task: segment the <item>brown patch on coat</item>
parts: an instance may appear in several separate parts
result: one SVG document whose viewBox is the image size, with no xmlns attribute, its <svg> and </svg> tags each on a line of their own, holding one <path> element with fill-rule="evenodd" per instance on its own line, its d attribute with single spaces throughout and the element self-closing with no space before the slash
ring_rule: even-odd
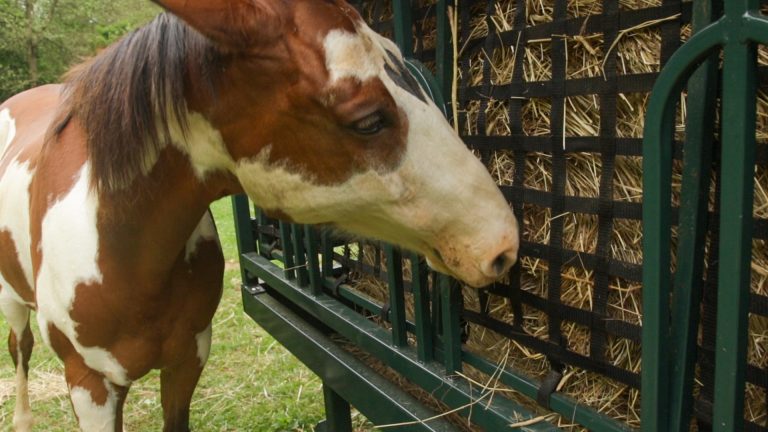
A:
<svg viewBox="0 0 768 432">
<path fill-rule="evenodd" d="M 34 304 L 35 300 L 34 291 L 28 282 L 18 258 L 18 250 L 10 232 L 5 230 L 0 230 L 0 273 L 20 298 L 25 302 L 29 304 Z"/>
<path fill-rule="evenodd" d="M 90 392 L 92 401 L 98 405 L 103 406 L 107 401 L 109 393 L 104 383 L 104 376 L 88 367 L 82 357 L 76 350 L 67 337 L 53 324 L 48 324 L 48 331 L 51 347 L 65 364 L 65 378 L 69 389 L 76 387 L 80 387 Z"/>
</svg>

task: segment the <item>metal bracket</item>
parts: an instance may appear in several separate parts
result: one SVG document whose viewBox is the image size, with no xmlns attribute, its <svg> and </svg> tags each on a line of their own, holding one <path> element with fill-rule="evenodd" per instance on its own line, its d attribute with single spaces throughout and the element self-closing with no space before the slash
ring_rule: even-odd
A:
<svg viewBox="0 0 768 432">
<path fill-rule="evenodd" d="M 245 291 L 252 295 L 257 295 L 266 293 L 266 290 L 260 283 L 252 285 L 248 284 L 243 284 L 242 287 Z"/>
</svg>

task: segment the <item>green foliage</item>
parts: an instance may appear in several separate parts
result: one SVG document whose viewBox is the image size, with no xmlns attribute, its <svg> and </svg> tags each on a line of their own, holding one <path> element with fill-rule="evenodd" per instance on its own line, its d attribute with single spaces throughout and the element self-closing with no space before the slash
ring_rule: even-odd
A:
<svg viewBox="0 0 768 432">
<path fill-rule="evenodd" d="M 69 68 L 113 42 L 126 33 L 145 23 L 161 10 L 147 0 L 83 0 L 0 0 L 0 102 L 22 90 L 46 83 L 57 82 Z"/>
</svg>

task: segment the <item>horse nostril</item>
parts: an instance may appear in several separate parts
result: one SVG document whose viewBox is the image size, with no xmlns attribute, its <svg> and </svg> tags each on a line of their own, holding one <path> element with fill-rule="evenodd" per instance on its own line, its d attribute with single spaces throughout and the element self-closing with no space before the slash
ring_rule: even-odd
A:
<svg viewBox="0 0 768 432">
<path fill-rule="evenodd" d="M 502 253 L 494 259 L 491 267 L 496 276 L 500 276 L 506 269 L 507 262 L 507 258 L 506 253 Z"/>
</svg>

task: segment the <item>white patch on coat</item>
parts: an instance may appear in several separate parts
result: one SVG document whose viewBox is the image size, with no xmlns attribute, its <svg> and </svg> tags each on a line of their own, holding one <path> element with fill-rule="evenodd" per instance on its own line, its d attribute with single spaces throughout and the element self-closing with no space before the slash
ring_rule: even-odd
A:
<svg viewBox="0 0 768 432">
<path fill-rule="evenodd" d="M 29 286 L 34 287 L 30 243 L 29 214 L 29 188 L 34 172 L 29 166 L 28 162 L 20 163 L 13 161 L 7 167 L 0 180 L 0 230 L 9 232 L 16 248 L 18 261 Z"/>
<path fill-rule="evenodd" d="M 113 432 L 115 429 L 117 401 L 116 393 L 111 383 L 104 379 L 104 384 L 107 390 L 107 399 L 103 405 L 99 405 L 94 402 L 90 391 L 84 388 L 76 386 L 70 388 L 70 397 L 82 431 L 95 432 Z"/>
<path fill-rule="evenodd" d="M 199 360 L 200 368 L 204 367 L 209 357 L 212 337 L 212 326 L 210 323 L 207 328 L 203 331 L 199 333 L 195 336 L 196 342 L 197 352 L 197 356 Z"/>
<path fill-rule="evenodd" d="M 235 173 L 250 198 L 259 205 L 268 209 L 275 208 L 282 210 L 299 223 L 322 223 L 337 220 L 341 212 L 346 213 L 353 210 L 350 206 L 361 209 L 365 208 L 382 207 L 396 200 L 403 192 L 402 183 L 396 175 L 380 174 L 374 170 L 356 174 L 342 184 L 328 186 L 318 184 L 311 177 L 283 164 L 269 162 L 271 147 L 267 146 L 254 158 L 241 160 L 236 167 Z"/>
<path fill-rule="evenodd" d="M 235 164 L 227 150 L 220 132 L 211 125 L 205 117 L 198 113 L 191 112 L 187 114 L 188 131 L 184 135 L 178 123 L 172 124 L 170 130 L 173 144 L 188 156 L 196 176 L 203 181 L 209 173 L 219 171 L 230 171 Z"/>
<path fill-rule="evenodd" d="M 4 108 L 0 113 L 0 154 L 4 154 L 5 150 L 15 137 L 16 131 L 15 120 L 11 117 L 9 108 Z"/>
<path fill-rule="evenodd" d="M 219 247 L 218 237 L 214 221 L 209 212 L 206 212 L 187 241 L 185 249 L 185 259 L 188 264 L 191 258 L 196 254 L 198 243 L 202 242 L 215 240 Z"/>
<path fill-rule="evenodd" d="M 81 284 L 98 284 L 102 282 L 102 275 L 98 263 L 98 243 L 97 220 L 98 198 L 89 183 L 89 165 L 85 164 L 81 170 L 78 179 L 72 189 L 49 208 L 42 222 L 41 243 L 42 260 L 37 277 L 38 320 L 45 342 L 50 344 L 47 328 L 51 323 L 66 336 L 90 368 L 103 374 L 112 382 L 122 385 L 128 385 L 129 381 L 125 370 L 108 350 L 98 347 L 84 347 L 77 339 L 77 323 L 73 321 L 70 315 L 75 299 L 77 286 Z"/>
</svg>

